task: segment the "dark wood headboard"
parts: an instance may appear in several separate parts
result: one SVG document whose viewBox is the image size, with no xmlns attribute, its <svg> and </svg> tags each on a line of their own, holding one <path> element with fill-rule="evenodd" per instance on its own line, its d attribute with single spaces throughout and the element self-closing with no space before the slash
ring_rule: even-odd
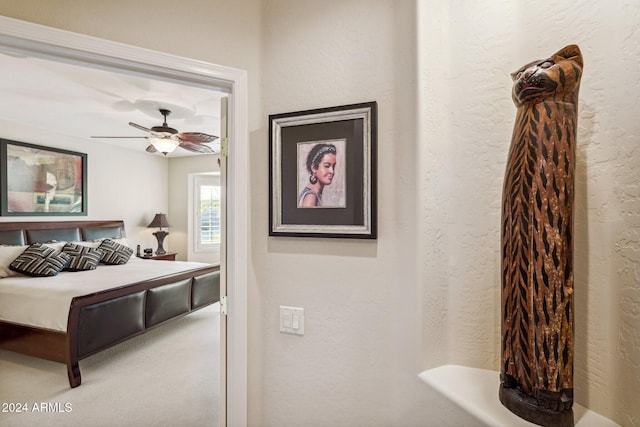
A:
<svg viewBox="0 0 640 427">
<path fill-rule="evenodd" d="M 84 241 L 102 238 L 117 238 L 126 236 L 124 226 L 124 222 L 120 220 L 112 220 L 110 221 L 55 221 L 48 222 L 44 221 L 32 222 L 0 222 L 0 244 L 9 245 L 26 245 L 34 243 L 44 243 L 54 241 Z"/>
</svg>

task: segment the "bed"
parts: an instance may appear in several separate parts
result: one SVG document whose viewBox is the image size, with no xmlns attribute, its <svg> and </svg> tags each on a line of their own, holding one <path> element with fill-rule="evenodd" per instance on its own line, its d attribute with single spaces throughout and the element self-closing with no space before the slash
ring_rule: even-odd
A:
<svg viewBox="0 0 640 427">
<path fill-rule="evenodd" d="M 220 289 L 220 273 L 218 265 L 175 261 L 160 261 L 140 259 L 134 255 L 123 265 L 101 265 L 90 271 L 62 272 L 52 277 L 33 277 L 17 275 L 0 279 L 0 348 L 66 364 L 70 387 L 74 388 L 81 384 L 79 361 L 105 349 L 180 317 L 219 301 Z M 58 244 L 66 242 L 93 242 L 109 239 L 126 243 L 126 235 L 123 221 L 63 221 L 59 222 L 0 222 L 0 245 L 27 246 L 36 243 Z"/>
</svg>

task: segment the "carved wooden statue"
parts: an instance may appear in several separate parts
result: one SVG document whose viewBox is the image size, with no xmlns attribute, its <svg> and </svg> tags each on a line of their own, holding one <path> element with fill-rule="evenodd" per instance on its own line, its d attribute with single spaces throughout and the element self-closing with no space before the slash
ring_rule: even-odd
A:
<svg viewBox="0 0 640 427">
<path fill-rule="evenodd" d="M 540 425 L 551 426 L 573 425 L 573 320 L 573 208 L 578 96 L 583 60 L 578 45 L 569 45 L 547 59 L 531 62 L 512 74 L 514 83 L 512 95 L 517 111 L 505 175 L 502 203 L 502 357 L 500 399 L 504 406 L 521 417 Z"/>
</svg>

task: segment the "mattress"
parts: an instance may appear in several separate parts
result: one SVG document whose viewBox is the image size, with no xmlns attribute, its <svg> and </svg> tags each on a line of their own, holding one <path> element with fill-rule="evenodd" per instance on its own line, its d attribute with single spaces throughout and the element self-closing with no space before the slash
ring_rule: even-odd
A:
<svg viewBox="0 0 640 427">
<path fill-rule="evenodd" d="M 73 298 L 156 278 L 182 272 L 190 271 L 210 266 L 210 264 L 195 262 L 144 260 L 133 256 L 125 265 L 99 265 L 96 270 L 73 272 L 60 272 L 57 276 L 45 277 L 12 276 L 0 279 L 0 320 L 13 323 L 58 331 L 66 332 L 70 306 Z"/>
</svg>

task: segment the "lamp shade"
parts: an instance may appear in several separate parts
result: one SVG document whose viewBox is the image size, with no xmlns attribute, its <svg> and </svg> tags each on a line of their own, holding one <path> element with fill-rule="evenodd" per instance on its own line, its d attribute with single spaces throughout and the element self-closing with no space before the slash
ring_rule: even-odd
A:
<svg viewBox="0 0 640 427">
<path fill-rule="evenodd" d="M 165 155 L 175 150 L 179 146 L 179 142 L 171 139 L 165 138 L 151 138 L 150 142 L 156 149 Z"/>
<path fill-rule="evenodd" d="M 162 227 L 168 228 L 170 225 L 167 219 L 166 214 L 160 213 L 156 214 L 151 223 L 146 227 L 151 228 L 158 228 L 162 229 Z"/>
</svg>

